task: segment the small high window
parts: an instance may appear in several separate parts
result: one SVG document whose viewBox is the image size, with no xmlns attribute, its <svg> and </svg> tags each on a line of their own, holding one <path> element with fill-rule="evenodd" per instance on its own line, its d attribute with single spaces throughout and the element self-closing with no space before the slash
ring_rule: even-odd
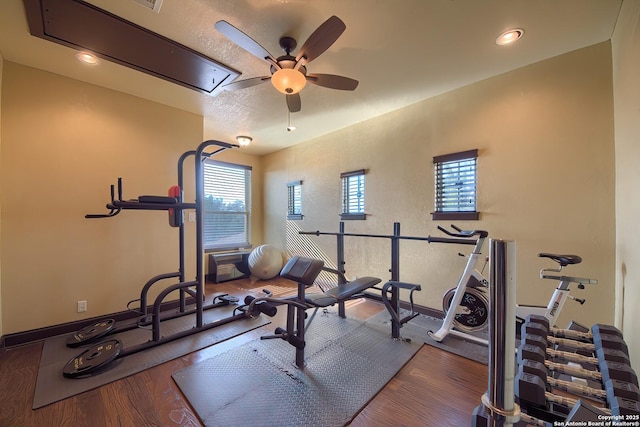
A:
<svg viewBox="0 0 640 427">
<path fill-rule="evenodd" d="M 303 219 L 302 210 L 302 194 L 301 196 L 302 188 L 302 181 L 295 181 L 287 184 L 288 198 L 288 204 L 287 219 L 294 220 L 299 220 Z"/>
<path fill-rule="evenodd" d="M 433 157 L 435 177 L 435 210 L 432 214 L 432 220 L 477 220 L 479 216 L 476 205 L 477 186 L 476 165 L 478 149 Z"/>
<path fill-rule="evenodd" d="M 341 173 L 342 189 L 342 206 L 341 219 L 346 220 L 362 220 L 366 219 L 365 208 L 364 210 L 365 169 L 354 171 Z"/>
</svg>

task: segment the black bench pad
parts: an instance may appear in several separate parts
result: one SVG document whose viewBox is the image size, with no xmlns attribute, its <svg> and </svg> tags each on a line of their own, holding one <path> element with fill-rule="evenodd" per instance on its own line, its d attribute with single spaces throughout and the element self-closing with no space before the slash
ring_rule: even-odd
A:
<svg viewBox="0 0 640 427">
<path fill-rule="evenodd" d="M 294 256 L 287 262 L 280 272 L 280 276 L 297 282 L 307 286 L 311 286 L 321 271 L 324 265 L 324 261 L 300 256 Z"/>
<path fill-rule="evenodd" d="M 348 299 L 353 296 L 381 282 L 381 279 L 373 277 L 361 277 L 354 280 L 334 287 L 323 293 L 312 293 L 305 295 L 305 299 L 308 304 L 318 307 L 327 307 Z"/>
</svg>

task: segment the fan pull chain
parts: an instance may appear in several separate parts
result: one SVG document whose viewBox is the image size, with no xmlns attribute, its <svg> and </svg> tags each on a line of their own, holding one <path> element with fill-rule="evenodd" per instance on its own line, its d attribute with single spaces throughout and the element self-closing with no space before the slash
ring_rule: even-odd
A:
<svg viewBox="0 0 640 427">
<path fill-rule="evenodd" d="M 291 122 L 291 113 L 288 109 L 287 111 L 288 115 L 287 128 L 286 128 L 288 132 L 290 132 L 296 130 L 296 126 L 292 125 Z"/>
</svg>

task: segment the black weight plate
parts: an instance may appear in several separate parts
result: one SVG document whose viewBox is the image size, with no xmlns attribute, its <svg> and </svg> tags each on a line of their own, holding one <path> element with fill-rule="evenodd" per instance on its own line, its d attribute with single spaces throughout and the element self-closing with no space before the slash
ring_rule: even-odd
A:
<svg viewBox="0 0 640 427">
<path fill-rule="evenodd" d="M 114 339 L 110 339 L 93 345 L 77 356 L 67 362 L 63 370 L 63 375 L 68 378 L 76 378 L 89 375 L 99 370 L 117 358 L 122 348 L 122 344 L 120 340 Z"/>
<path fill-rule="evenodd" d="M 98 339 L 109 333 L 115 326 L 115 319 L 107 319 L 88 326 L 75 332 L 75 333 L 68 337 L 66 344 L 69 347 L 77 347 L 89 343 Z"/>
<path fill-rule="evenodd" d="M 465 331 L 473 331 L 481 329 L 485 326 L 488 321 L 488 304 L 480 292 L 474 288 L 469 288 L 463 295 L 460 307 L 466 308 L 466 313 L 457 313 L 454 317 L 454 324 L 461 329 Z M 454 294 L 455 287 L 447 292 L 443 300 L 444 311 L 446 312 L 450 309 Z"/>
<path fill-rule="evenodd" d="M 221 300 L 230 303 L 237 303 L 239 300 L 239 298 L 235 296 L 229 295 L 225 295 L 220 297 Z"/>
<path fill-rule="evenodd" d="M 240 300 L 239 299 L 238 297 L 226 294 L 222 294 L 214 297 L 212 301 L 212 304 L 216 305 L 217 304 L 221 304 L 219 305 L 227 304 L 236 303 Z"/>
</svg>

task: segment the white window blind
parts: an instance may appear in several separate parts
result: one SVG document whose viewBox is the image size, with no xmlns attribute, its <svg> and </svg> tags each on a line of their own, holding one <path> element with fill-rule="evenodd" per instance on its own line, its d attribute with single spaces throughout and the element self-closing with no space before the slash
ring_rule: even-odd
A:
<svg viewBox="0 0 640 427">
<path fill-rule="evenodd" d="M 287 219 L 302 219 L 302 185 L 301 187 L 302 181 L 296 181 L 287 184 L 288 198 L 288 204 Z"/>
<path fill-rule="evenodd" d="M 365 208 L 364 204 L 365 190 L 365 170 L 359 170 L 355 171 L 347 172 L 341 174 L 342 186 L 342 211 L 341 215 L 342 219 L 365 219 Z"/>
<path fill-rule="evenodd" d="M 434 157 L 435 185 L 435 213 L 460 212 L 477 212 L 476 204 L 477 184 L 476 170 L 477 150 L 469 150 L 469 151 Z"/>
<path fill-rule="evenodd" d="M 204 248 L 210 250 L 224 250 L 237 249 L 250 246 L 251 184 L 251 167 L 206 159 L 204 165 Z"/>
</svg>

